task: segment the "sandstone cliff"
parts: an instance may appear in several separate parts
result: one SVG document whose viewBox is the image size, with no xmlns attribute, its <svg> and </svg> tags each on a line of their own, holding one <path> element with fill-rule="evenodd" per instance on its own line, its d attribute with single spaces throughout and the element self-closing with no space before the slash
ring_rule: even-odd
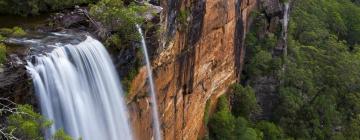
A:
<svg viewBox="0 0 360 140">
<path fill-rule="evenodd" d="M 152 60 L 153 71 L 156 85 L 158 103 L 160 114 L 162 133 L 164 139 L 197 139 L 201 133 L 202 128 L 204 125 L 203 120 L 206 103 L 209 99 L 215 101 L 217 97 L 225 93 L 229 85 L 239 80 L 245 53 L 244 43 L 245 35 L 249 22 L 249 16 L 251 12 L 256 6 L 256 0 L 162 0 L 160 3 L 164 10 L 161 16 L 161 23 L 164 27 L 164 36 L 160 39 L 162 46 L 151 46 L 155 53 Z M 134 125 L 135 135 L 140 139 L 148 139 L 152 137 L 150 107 L 151 103 L 146 93 L 147 89 L 146 80 L 146 70 L 142 69 L 133 82 L 131 92 L 129 96 L 129 102 L 131 118 Z M 187 12 L 185 22 L 177 19 L 183 12 Z"/>
</svg>

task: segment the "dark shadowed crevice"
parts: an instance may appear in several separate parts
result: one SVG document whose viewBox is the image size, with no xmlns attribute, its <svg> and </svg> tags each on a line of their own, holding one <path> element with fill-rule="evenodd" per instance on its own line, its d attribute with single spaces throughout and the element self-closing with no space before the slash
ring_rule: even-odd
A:
<svg viewBox="0 0 360 140">
<path fill-rule="evenodd" d="M 236 3 L 235 13 L 236 15 L 236 22 L 234 40 L 234 52 L 235 62 L 235 66 L 237 81 L 240 81 L 240 77 L 242 72 L 242 64 L 244 59 L 245 51 L 244 41 L 245 39 L 245 31 L 244 22 L 242 18 L 241 9 L 241 1 L 243 0 L 237 0 Z"/>
</svg>

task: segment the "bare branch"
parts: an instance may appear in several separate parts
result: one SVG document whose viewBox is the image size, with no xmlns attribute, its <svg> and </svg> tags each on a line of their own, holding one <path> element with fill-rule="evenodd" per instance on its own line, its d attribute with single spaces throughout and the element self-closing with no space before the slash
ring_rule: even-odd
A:
<svg viewBox="0 0 360 140">
<path fill-rule="evenodd" d="M 0 98 L 0 117 L 3 113 L 20 114 L 28 114 L 24 112 L 20 112 L 18 108 L 16 108 L 16 103 L 6 98 Z M 13 135 L 13 134 L 15 130 L 16 129 L 12 129 L 9 133 L 8 131 L 9 131 L 4 125 L 0 124 L 0 138 L 7 140 L 20 140 L 20 139 Z"/>
</svg>

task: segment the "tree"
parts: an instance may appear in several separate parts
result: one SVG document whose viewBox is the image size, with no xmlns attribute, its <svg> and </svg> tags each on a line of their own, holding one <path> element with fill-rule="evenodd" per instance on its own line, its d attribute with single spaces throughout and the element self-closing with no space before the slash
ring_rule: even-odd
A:
<svg viewBox="0 0 360 140">
<path fill-rule="evenodd" d="M 90 8 L 90 15 L 102 23 L 109 31 L 110 32 L 114 32 L 118 33 L 119 37 L 125 42 L 122 43 L 129 43 L 129 41 L 135 41 L 139 40 L 139 34 L 136 28 L 136 24 L 142 23 L 143 19 L 140 15 L 146 11 L 146 7 L 133 4 L 131 4 L 127 6 L 124 4 L 123 0 L 100 0 L 96 5 L 92 5 Z M 113 40 L 115 39 L 111 38 L 109 38 Z"/>
<path fill-rule="evenodd" d="M 233 133 L 235 126 L 235 118 L 231 113 L 229 110 L 229 104 L 225 96 L 221 96 L 218 101 L 217 112 L 212 116 L 211 117 L 209 123 L 209 129 L 211 138 L 215 139 L 216 140 L 230 140 L 234 139 Z"/>
<path fill-rule="evenodd" d="M 250 87 L 249 86 L 245 87 L 242 87 L 244 86 L 238 84 L 234 84 L 231 88 L 232 89 L 231 94 L 232 95 L 231 100 L 231 110 L 235 117 L 237 117 L 241 116 L 246 118 L 250 118 L 251 115 L 255 115 L 260 113 L 261 111 L 261 109 L 258 103 L 257 102 L 254 90 Z"/>
<path fill-rule="evenodd" d="M 36 113 L 30 105 L 19 105 L 5 98 L 0 98 L 0 115 L 5 115 L 10 114 L 6 118 L 6 122 L 0 125 L 0 134 L 2 139 L 15 140 L 23 139 L 28 140 L 41 140 L 45 139 L 42 132 L 43 130 L 48 128 L 52 125 L 52 121 L 47 119 L 40 114 Z M 65 133 L 62 129 L 61 129 L 56 132 L 54 136 L 54 140 L 72 140 L 72 138 Z"/>
</svg>

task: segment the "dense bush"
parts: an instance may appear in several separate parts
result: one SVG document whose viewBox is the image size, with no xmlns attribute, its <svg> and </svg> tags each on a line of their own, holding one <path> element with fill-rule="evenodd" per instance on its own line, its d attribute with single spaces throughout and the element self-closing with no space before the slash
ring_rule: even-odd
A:
<svg viewBox="0 0 360 140">
<path fill-rule="evenodd" d="M 305 0 L 301 1 L 296 1 L 292 13 L 292 21 L 290 25 L 289 52 L 286 63 L 286 70 L 283 76 L 284 84 L 279 88 L 280 103 L 277 108 L 274 115 L 274 119 L 285 130 L 286 134 L 298 139 L 359 139 L 357 131 L 356 121 L 360 112 L 358 107 L 360 102 L 357 98 L 360 94 L 360 71 L 358 68 L 360 65 L 359 53 L 356 44 L 360 42 L 359 32 L 356 27 L 360 25 L 360 8 L 349 1 L 345 0 L 336 0 L 320 1 Z"/>
<path fill-rule="evenodd" d="M 11 115 L 7 118 L 8 123 L 8 127 L 7 128 L 9 132 L 13 131 L 13 135 L 14 135 L 21 139 L 38 139 L 41 137 L 43 137 L 41 131 L 42 129 L 47 128 L 51 125 L 52 121 L 47 120 L 42 116 L 41 115 L 34 112 L 31 106 L 27 105 L 20 105 L 19 104 L 17 113 L 15 113 Z"/>
<path fill-rule="evenodd" d="M 261 109 L 257 102 L 254 90 L 250 87 L 249 86 L 245 87 L 242 86 L 238 84 L 234 84 L 232 87 L 232 93 L 231 91 L 232 99 L 231 97 L 232 104 L 231 102 L 232 109 L 232 113 L 237 117 L 241 116 L 245 118 L 250 118 L 251 115 L 255 115 L 261 112 Z"/>
<path fill-rule="evenodd" d="M 211 116 L 208 124 L 209 132 L 209 139 L 214 140 L 271 140 L 279 140 L 286 139 L 282 129 L 274 123 L 266 121 L 254 122 L 248 119 L 249 114 L 254 112 L 258 112 L 259 106 L 256 101 L 255 97 L 254 92 L 251 87 L 243 87 L 240 85 L 236 84 L 232 86 L 232 91 L 230 92 L 231 98 L 231 106 L 226 96 L 221 96 L 218 100 L 216 112 Z"/>
<path fill-rule="evenodd" d="M 219 98 L 217 111 L 210 119 L 209 127 L 211 139 L 212 138 L 219 140 L 223 139 L 225 140 L 229 140 L 234 139 L 233 133 L 235 128 L 235 117 L 230 113 L 228 102 L 225 96 L 221 96 L 223 97 Z"/>
<path fill-rule="evenodd" d="M 125 89 L 129 92 L 131 88 L 131 82 L 135 77 L 139 70 L 139 68 L 142 64 L 142 55 L 140 47 L 134 47 L 138 45 L 136 42 L 140 42 L 140 35 L 136 26 L 137 24 L 141 25 L 144 21 L 142 16 L 147 9 L 147 7 L 142 5 L 136 5 L 133 0 L 102 0 L 94 5 L 90 5 L 90 15 L 96 20 L 101 22 L 102 27 L 105 31 L 100 32 L 100 36 L 102 36 L 106 39 L 105 44 L 108 48 L 114 50 L 112 51 L 117 52 L 121 55 L 124 55 L 129 62 L 125 64 L 128 69 L 125 69 L 126 73 L 123 77 L 122 82 Z"/>
<path fill-rule="evenodd" d="M 262 133 L 249 126 L 247 121 L 245 118 L 241 117 L 236 117 L 231 113 L 229 104 L 228 100 L 225 96 L 221 96 L 218 101 L 217 108 L 217 112 L 213 115 L 211 117 L 208 125 L 209 129 L 209 139 L 218 140 L 235 140 L 239 139 L 244 140 L 261 140 L 262 138 Z"/>
<path fill-rule="evenodd" d="M 52 125 L 52 121 L 47 119 L 41 115 L 35 112 L 34 112 L 33 108 L 29 105 L 17 105 L 17 107 L 12 110 L 14 112 L 2 112 L 2 110 L 0 110 L 0 114 L 5 113 L 11 113 L 10 116 L 6 117 L 6 130 L 2 132 L 5 132 L 13 136 L 17 138 L 17 139 L 36 140 L 40 140 L 45 139 L 43 134 L 43 130 L 48 128 Z M 72 138 L 65 133 L 62 129 L 61 129 L 57 131 L 53 137 L 54 140 L 72 140 Z"/>
<path fill-rule="evenodd" d="M 283 139 L 284 135 L 283 137 L 284 133 L 283 135 L 283 130 L 275 124 L 267 121 L 261 121 L 256 124 L 256 128 L 263 132 L 264 140 L 279 140 Z"/>
<path fill-rule="evenodd" d="M 96 4 L 91 6 L 90 11 L 91 16 L 92 16 L 98 20 L 111 32 L 118 35 L 110 37 L 108 42 L 121 43 L 123 44 L 111 44 L 119 48 L 123 45 L 130 44 L 131 41 L 136 41 L 140 39 L 139 34 L 137 30 L 136 25 L 142 23 L 143 18 L 139 15 L 146 11 L 146 7 L 133 4 L 127 5 L 124 4 L 123 0 L 102 0 Z"/>
</svg>

